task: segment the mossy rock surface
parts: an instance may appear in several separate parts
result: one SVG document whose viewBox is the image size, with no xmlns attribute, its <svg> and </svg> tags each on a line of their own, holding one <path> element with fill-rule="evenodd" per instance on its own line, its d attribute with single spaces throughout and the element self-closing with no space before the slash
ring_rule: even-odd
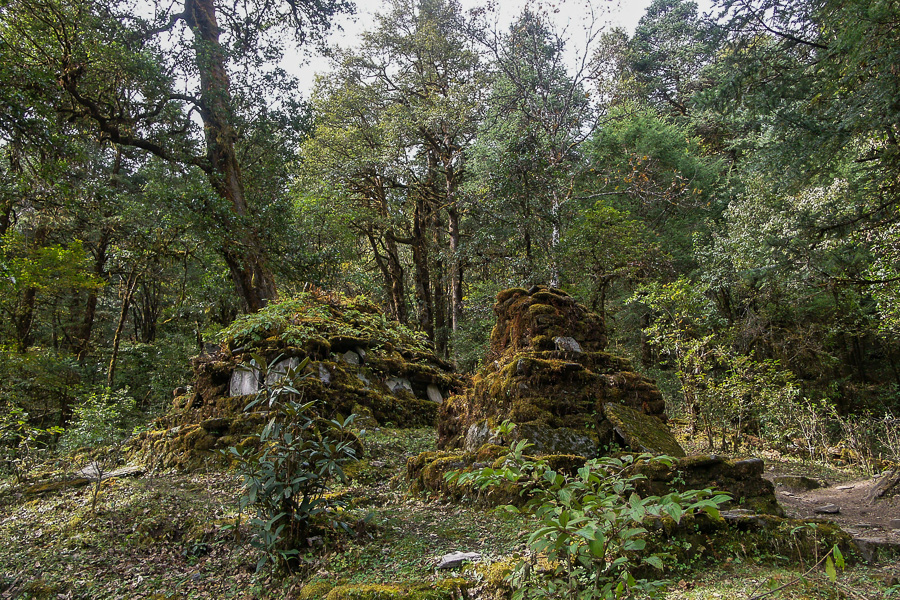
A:
<svg viewBox="0 0 900 600">
<path fill-rule="evenodd" d="M 467 597 L 466 591 L 471 584 L 467 581 L 459 578 L 444 580 L 432 583 L 378 584 L 347 584 L 334 587 L 324 596 L 325 600 L 458 600 Z"/>
<path fill-rule="evenodd" d="M 664 454 L 675 457 L 684 457 L 686 453 L 665 424 L 656 418 L 624 405 L 608 403 L 603 406 L 603 411 L 606 418 L 612 425 L 616 433 L 622 440 L 627 447 L 637 452 L 649 452 L 655 454 Z"/>
<path fill-rule="evenodd" d="M 511 289 L 498 294 L 494 310 L 497 320 L 491 336 L 491 347 L 485 369 L 473 379 L 473 385 L 463 394 L 449 398 L 441 406 L 438 424 L 438 447 L 473 452 L 486 443 L 510 443 L 524 438 L 534 445 L 532 451 L 539 454 L 575 454 L 594 458 L 606 447 L 616 442 L 611 425 L 604 416 L 603 405 L 609 403 L 621 404 L 664 420 L 665 399 L 652 381 L 633 371 L 630 362 L 605 351 L 606 335 L 602 318 L 588 310 L 563 291 L 536 285 L 531 290 Z M 492 431 L 505 419 L 518 425 L 505 441 L 496 439 Z"/>
<path fill-rule="evenodd" d="M 390 321 L 369 301 L 316 291 L 270 305 L 256 314 L 242 316 L 225 330 L 220 348 L 192 359 L 194 378 L 191 393 L 176 397 L 169 412 L 155 422 L 152 431 L 142 433 L 130 448 L 130 456 L 152 467 L 194 470 L 213 463 L 224 464 L 219 450 L 241 442 L 260 429 L 266 418 L 259 412 L 244 411 L 264 383 L 272 385 L 288 367 L 295 368 L 309 359 L 297 385 L 305 401 L 317 401 L 320 414 L 326 418 L 362 414 L 361 426 L 421 427 L 435 425 L 439 404 L 433 400 L 436 392 L 445 398 L 463 390 L 467 380 L 453 372 L 452 366 L 435 354 L 426 339 L 396 322 Z M 254 369 L 253 356 L 262 356 L 269 365 L 269 374 Z"/>
</svg>

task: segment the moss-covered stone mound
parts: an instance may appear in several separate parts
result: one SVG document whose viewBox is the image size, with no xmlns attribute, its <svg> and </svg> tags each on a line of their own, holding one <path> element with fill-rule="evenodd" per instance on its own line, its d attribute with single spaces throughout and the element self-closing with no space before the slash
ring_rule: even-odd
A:
<svg viewBox="0 0 900 600">
<path fill-rule="evenodd" d="M 513 289 L 499 293 L 494 309 L 497 321 L 492 333 L 487 367 L 474 379 L 474 385 L 463 395 L 451 397 L 442 405 L 438 425 L 438 446 L 443 449 L 462 449 L 472 453 L 486 443 L 508 443 L 524 438 L 534 444 L 532 451 L 538 454 L 576 454 L 588 457 L 597 456 L 602 448 L 614 444 L 629 446 L 629 438 L 616 433 L 616 428 L 602 408 L 609 403 L 626 406 L 654 419 L 659 428 L 665 428 L 664 401 L 654 382 L 635 372 L 628 361 L 603 351 L 607 342 L 605 326 L 600 316 L 589 311 L 562 290 L 535 285 L 531 290 Z M 494 439 L 492 432 L 497 425 L 507 419 L 518 425 L 505 440 Z M 664 448 L 640 448 L 684 456 L 676 442 L 671 438 Z M 647 442 L 660 436 L 646 435 L 640 438 Z"/>
<path fill-rule="evenodd" d="M 763 514 L 783 516 L 784 512 L 777 502 L 773 484 L 762 477 L 764 464 L 761 459 L 728 460 L 714 455 L 697 455 L 675 459 L 670 466 L 660 463 L 636 462 L 628 473 L 643 476 L 636 483 L 636 490 L 641 496 L 664 495 L 673 492 L 707 488 L 730 495 L 731 499 L 723 507 L 745 509 L 751 514 Z M 486 444 L 476 452 L 448 451 L 427 452 L 408 459 L 405 474 L 410 493 L 456 501 L 469 499 L 488 506 L 503 504 L 521 505 L 528 500 L 517 485 L 512 483 L 482 490 L 446 479 L 449 472 L 469 473 L 487 467 L 498 469 L 506 464 L 510 449 L 498 445 Z M 574 476 L 587 461 L 582 455 L 549 454 L 541 457 L 553 470 Z"/>
<path fill-rule="evenodd" d="M 318 400 L 324 417 L 357 413 L 370 425 L 409 427 L 434 425 L 442 398 L 460 391 L 466 382 L 453 372 L 452 366 L 434 354 L 426 339 L 403 326 L 389 320 L 369 301 L 314 290 L 269 306 L 256 314 L 242 316 L 223 332 L 222 343 L 192 360 L 194 379 L 191 388 L 177 390 L 171 411 L 135 440 L 133 451 L 143 462 L 159 467 L 188 470 L 204 464 L 219 449 L 248 442 L 247 438 L 266 420 L 261 412 L 244 412 L 244 408 L 266 384 L 270 384 L 289 367 L 296 367 L 309 358 L 299 389 L 305 400 Z M 251 365 L 252 355 L 263 357 L 270 368 L 267 375 Z"/>
</svg>

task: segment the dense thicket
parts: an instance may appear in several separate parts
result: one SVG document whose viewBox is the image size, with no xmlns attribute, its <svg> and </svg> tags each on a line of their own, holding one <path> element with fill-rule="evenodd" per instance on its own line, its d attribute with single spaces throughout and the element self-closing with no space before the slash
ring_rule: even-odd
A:
<svg viewBox="0 0 900 600">
<path fill-rule="evenodd" d="M 900 228 L 898 224 L 900 8 L 885 0 L 720 0 L 709 17 L 685 0 L 654 0 L 634 32 L 598 29 L 586 13 L 584 34 L 566 40 L 543 9 L 526 9 L 509 25 L 493 25 L 489 10 L 464 11 L 456 0 L 391 0 L 353 47 L 331 49 L 331 68 L 307 91 L 278 68 L 284 34 L 315 39 L 347 4 L 337 0 L 229 5 L 196 0 L 149 15 L 126 3 L 84 0 L 10 1 L 0 3 L 0 325 L 2 401 L 62 425 L 88 395 L 128 386 L 132 394 L 160 404 L 181 377 L 186 358 L 234 316 L 308 284 L 372 296 L 392 318 L 423 330 L 441 352 L 469 370 L 482 358 L 497 290 L 546 283 L 566 289 L 606 317 L 616 344 L 659 376 L 673 411 L 689 416 L 709 436 L 728 433 L 814 438 L 825 448 L 838 427 L 852 432 L 856 418 L 891 426 L 900 386 Z M 877 426 L 859 443 L 877 447 Z"/>
</svg>

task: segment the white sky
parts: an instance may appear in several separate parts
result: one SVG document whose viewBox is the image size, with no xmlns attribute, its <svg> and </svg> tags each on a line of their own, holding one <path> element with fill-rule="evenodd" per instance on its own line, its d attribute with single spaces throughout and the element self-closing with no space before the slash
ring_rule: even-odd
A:
<svg viewBox="0 0 900 600">
<path fill-rule="evenodd" d="M 595 28 L 603 26 L 621 26 L 632 32 L 652 0 L 495 0 L 496 11 L 500 25 L 505 27 L 528 5 L 539 5 L 549 9 L 553 14 L 556 25 L 567 33 L 574 47 L 584 36 L 584 27 L 589 24 L 591 5 L 596 19 Z M 387 2 L 383 0 L 356 0 L 357 14 L 353 17 L 343 16 L 333 22 L 344 30 L 332 33 L 328 44 L 344 47 L 353 46 L 359 33 L 371 27 L 374 22 L 373 15 L 385 11 Z M 317 56 L 310 56 L 308 64 L 299 69 L 301 81 L 312 81 L 314 74 L 326 72 L 329 68 L 327 60 Z M 485 6 L 491 0 L 460 0 L 464 11 L 473 8 Z M 701 14 L 709 10 L 712 0 L 696 0 Z M 296 65 L 296 56 L 286 59 Z M 287 67 L 290 71 L 297 72 L 296 68 Z"/>
</svg>

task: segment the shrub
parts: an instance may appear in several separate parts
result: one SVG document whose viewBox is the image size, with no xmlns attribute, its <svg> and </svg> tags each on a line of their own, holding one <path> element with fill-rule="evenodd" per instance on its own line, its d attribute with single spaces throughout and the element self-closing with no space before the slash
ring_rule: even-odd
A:
<svg viewBox="0 0 900 600">
<path fill-rule="evenodd" d="M 256 568 L 261 569 L 266 562 L 272 562 L 275 567 L 290 570 L 295 563 L 314 519 L 340 506 L 341 501 L 325 495 L 332 480 L 346 480 L 341 465 L 355 458 L 354 437 L 350 430 L 355 414 L 344 419 L 324 420 L 317 412 L 316 402 L 302 402 L 297 386 L 308 363 L 308 358 L 296 367 L 287 369 L 276 382 L 265 385 L 257 396 L 245 409 L 250 411 L 264 405 L 271 417 L 261 432 L 254 435 L 256 443 L 227 448 L 226 454 L 235 461 L 244 481 L 241 510 L 253 507 L 255 513 L 250 520 L 253 545 L 264 552 Z M 256 355 L 251 366 L 259 370 L 261 381 L 271 380 L 265 359 Z"/>
<path fill-rule="evenodd" d="M 135 400 L 128 393 L 127 388 L 113 392 L 106 388 L 99 392 L 92 393 L 74 409 L 74 416 L 70 425 L 59 439 L 59 449 L 70 453 L 83 448 L 91 448 L 87 467 L 94 482 L 92 498 L 92 511 L 96 509 L 102 477 L 115 466 L 121 457 L 121 447 L 127 436 L 125 424 L 127 416 L 135 409 Z"/>
<path fill-rule="evenodd" d="M 629 597 L 636 593 L 653 594 L 662 582 L 635 578 L 633 572 L 644 565 L 662 569 L 664 555 L 659 552 L 640 553 L 646 549 L 647 521 L 664 517 L 680 522 L 682 515 L 701 510 L 718 519 L 718 505 L 729 499 L 725 494 L 714 495 L 709 489 L 642 497 L 635 493 L 635 482 L 644 476 L 629 474 L 629 467 L 639 460 L 668 464 L 674 462 L 670 457 L 645 455 L 616 458 L 608 457 L 590 460 L 574 475 L 556 472 L 543 460 L 522 455 L 528 444 L 520 441 L 500 469 L 487 468 L 471 473 L 449 473 L 448 479 L 482 488 L 514 483 L 530 498 L 523 508 L 507 506 L 501 508 L 510 512 L 533 514 L 539 525 L 527 539 L 533 554 L 531 560 L 521 560 L 506 578 L 514 590 L 513 599 L 534 598 L 560 598 L 605 599 Z"/>
</svg>

